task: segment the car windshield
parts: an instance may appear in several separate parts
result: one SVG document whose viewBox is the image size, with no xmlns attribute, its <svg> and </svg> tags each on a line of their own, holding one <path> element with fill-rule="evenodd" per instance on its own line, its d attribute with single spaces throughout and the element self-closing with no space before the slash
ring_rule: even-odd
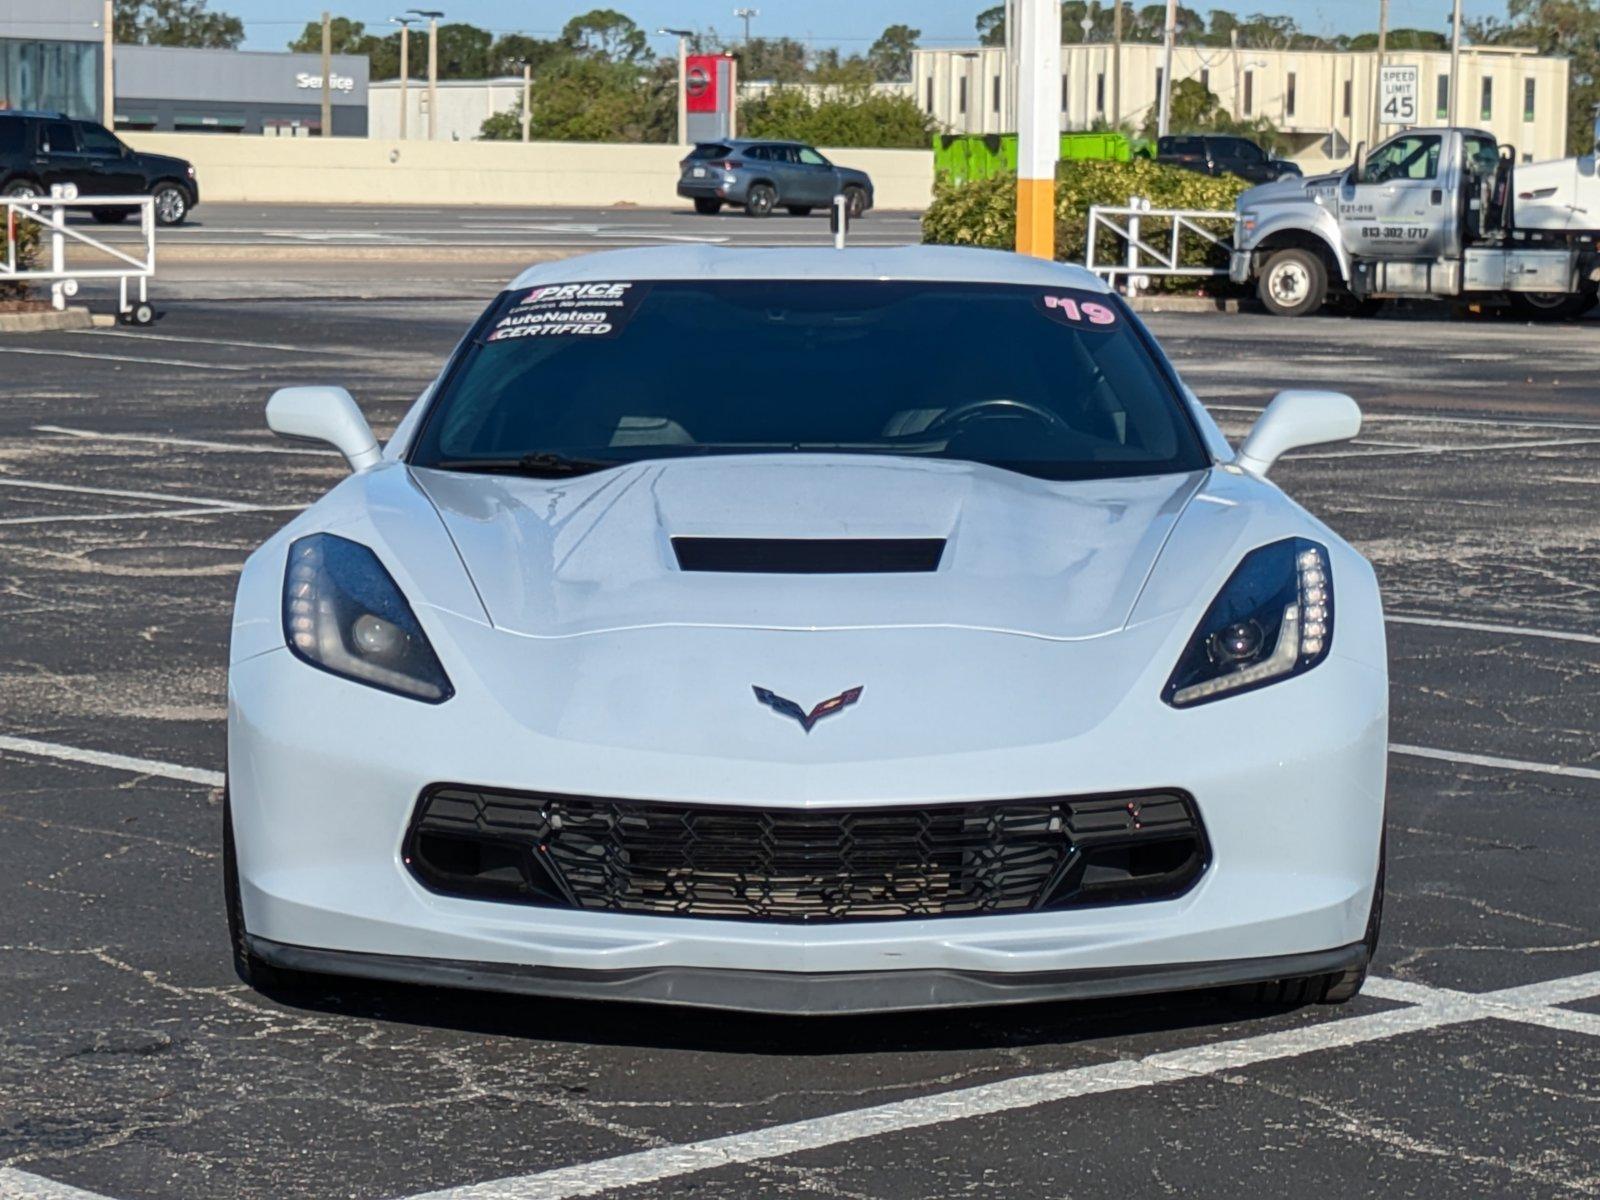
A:
<svg viewBox="0 0 1600 1200">
<path fill-rule="evenodd" d="M 591 470 L 626 462 L 688 455 L 820 452 L 928 457 L 980 462 L 1055 481 L 1199 470 L 1209 463 L 1198 434 L 1146 336 L 1119 301 L 1107 294 L 1064 288 L 884 281 L 620 281 L 535 287 L 507 293 L 492 307 L 431 405 L 411 455 L 412 465 L 469 470 Z"/>
</svg>

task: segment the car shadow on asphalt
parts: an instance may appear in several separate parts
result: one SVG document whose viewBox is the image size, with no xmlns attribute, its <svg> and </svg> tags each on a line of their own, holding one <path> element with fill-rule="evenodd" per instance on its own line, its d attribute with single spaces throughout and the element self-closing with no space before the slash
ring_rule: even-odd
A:
<svg viewBox="0 0 1600 1200">
<path fill-rule="evenodd" d="M 343 1017 L 501 1037 L 588 1045 L 792 1056 L 827 1056 L 892 1052 L 1016 1048 L 1213 1028 L 1295 1013 L 1302 1019 L 1337 1010 L 1320 1007 L 1257 1003 L 1227 991 L 1212 990 L 1110 999 L 1050 1002 L 853 1016 L 770 1015 L 652 1004 L 568 1000 L 329 978 L 326 986 L 288 994 L 270 993 L 269 998 L 294 1008 Z"/>
</svg>

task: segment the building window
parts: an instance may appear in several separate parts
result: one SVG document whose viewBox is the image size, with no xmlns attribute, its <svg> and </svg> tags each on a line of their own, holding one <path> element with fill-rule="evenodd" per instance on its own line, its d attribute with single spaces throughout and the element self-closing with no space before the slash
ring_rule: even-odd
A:
<svg viewBox="0 0 1600 1200">
<path fill-rule="evenodd" d="M 962 114 L 966 113 L 968 109 L 968 79 L 964 76 L 959 80 L 958 97 L 958 112 Z"/>
<path fill-rule="evenodd" d="M 1068 99 L 1069 95 L 1068 84 L 1068 75 L 1064 72 L 1061 77 L 1061 112 L 1066 113 L 1069 107 Z"/>
<path fill-rule="evenodd" d="M 992 79 L 992 107 L 994 112 L 999 113 L 1001 110 L 1002 88 L 1002 80 L 1000 75 L 996 74 Z"/>
<path fill-rule="evenodd" d="M 1486 77 L 1481 80 L 1481 92 L 1480 115 L 1482 120 L 1491 121 L 1493 117 L 1493 78 Z"/>
<path fill-rule="evenodd" d="M 1243 76 L 1243 111 L 1247 116 L 1254 113 L 1254 71 L 1246 71 Z"/>
<path fill-rule="evenodd" d="M 1436 119 L 1448 119 L 1449 111 L 1450 89 L 1450 75 L 1441 73 L 1437 78 L 1436 85 Z"/>
<path fill-rule="evenodd" d="M 1294 117 L 1296 112 L 1297 87 L 1296 89 L 1297 77 L 1295 72 L 1289 72 L 1286 77 L 1285 110 L 1286 117 Z"/>
<path fill-rule="evenodd" d="M 1155 76 L 1155 90 L 1158 101 L 1162 93 L 1163 83 L 1163 72 L 1162 68 L 1157 68 Z"/>
<path fill-rule="evenodd" d="M 1203 68 L 1201 72 L 1201 81 L 1203 89 L 1208 93 L 1210 90 L 1210 74 L 1209 69 Z"/>
<path fill-rule="evenodd" d="M 1097 77 L 1096 90 L 1096 105 L 1097 111 L 1104 114 L 1106 106 L 1106 81 L 1105 72 L 1100 72 Z"/>
<path fill-rule="evenodd" d="M 934 110 L 934 105 L 935 83 L 933 78 L 930 74 L 926 84 L 926 103 L 925 108 L 927 112 L 931 114 Z"/>
<path fill-rule="evenodd" d="M 98 43 L 23 41 L 0 39 L 0 109 L 60 111 L 69 117 L 94 120 L 100 115 L 100 47 Z"/>
<path fill-rule="evenodd" d="M 1348 79 L 1343 82 L 1342 107 L 1342 114 L 1344 118 L 1350 118 L 1352 114 L 1353 92 L 1353 81 Z"/>
<path fill-rule="evenodd" d="M 1527 78 L 1524 83 L 1524 121 L 1531 122 L 1535 120 L 1536 102 L 1536 86 L 1534 78 Z"/>
</svg>

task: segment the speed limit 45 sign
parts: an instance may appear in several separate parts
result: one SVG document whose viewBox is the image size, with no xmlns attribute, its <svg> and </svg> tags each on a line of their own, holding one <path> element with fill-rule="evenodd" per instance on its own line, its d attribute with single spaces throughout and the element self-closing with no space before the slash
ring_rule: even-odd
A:
<svg viewBox="0 0 1600 1200">
<path fill-rule="evenodd" d="M 1385 65 L 1380 68 L 1379 106 L 1381 123 L 1385 125 L 1413 125 L 1417 123 L 1419 110 L 1419 82 L 1420 68 L 1415 65 Z"/>
</svg>

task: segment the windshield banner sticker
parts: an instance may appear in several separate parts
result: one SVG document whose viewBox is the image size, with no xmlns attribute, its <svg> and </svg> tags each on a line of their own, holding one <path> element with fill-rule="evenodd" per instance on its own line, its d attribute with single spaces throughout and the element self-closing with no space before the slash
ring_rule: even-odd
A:
<svg viewBox="0 0 1600 1200">
<path fill-rule="evenodd" d="M 1038 302 L 1045 315 L 1061 323 L 1080 328 L 1087 326 L 1100 327 L 1111 327 L 1117 324 L 1116 310 L 1105 304 L 1082 295 L 1044 294 L 1038 297 Z"/>
<path fill-rule="evenodd" d="M 548 285 L 533 289 L 501 318 L 486 339 L 490 344 L 525 338 L 572 337 L 605 338 L 614 336 L 622 330 L 638 307 L 647 289 L 630 281 Z"/>
</svg>

